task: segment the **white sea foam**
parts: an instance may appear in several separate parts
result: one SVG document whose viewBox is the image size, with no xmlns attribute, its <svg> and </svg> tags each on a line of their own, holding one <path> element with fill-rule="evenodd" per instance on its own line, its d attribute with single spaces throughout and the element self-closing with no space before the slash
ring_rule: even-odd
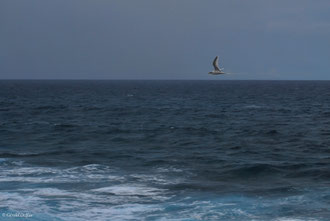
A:
<svg viewBox="0 0 330 221">
<path fill-rule="evenodd" d="M 92 190 L 93 191 L 107 193 L 111 193 L 117 195 L 124 195 L 131 196 L 129 195 L 147 196 L 151 196 L 160 194 L 164 192 L 165 190 L 149 187 L 144 186 L 132 185 L 115 185 L 117 186 L 112 186 L 100 188 Z"/>
<path fill-rule="evenodd" d="M 10 209 L 10 210 L 23 211 L 30 211 L 37 212 L 48 211 L 49 207 L 45 204 L 41 203 L 44 201 L 39 197 L 34 195 L 26 194 L 15 193 L 1 192 L 0 197 L 1 207 L 6 207 Z"/>
<path fill-rule="evenodd" d="M 305 194 L 273 199 L 237 196 L 199 198 L 198 192 L 187 197 L 180 195 L 180 191 L 171 191 L 164 187 L 172 182 L 182 182 L 185 178 L 177 178 L 176 173 L 181 174 L 181 170 L 172 167 L 156 169 L 157 174 L 127 174 L 122 176 L 112 168 L 96 164 L 92 164 L 80 167 L 74 167 L 65 169 L 40 167 L 23 167 L 15 166 L 5 167 L 0 175 L 0 181 L 6 182 L 11 181 L 28 184 L 28 188 L 11 190 L 9 185 L 7 191 L 2 190 L 0 197 L 1 207 L 13 211 L 28 211 L 36 215 L 36 219 L 47 220 L 39 217 L 51 217 L 69 221 L 88 220 L 100 221 L 107 220 L 128 220 L 141 219 L 162 220 L 228 220 L 232 219 L 245 220 L 302 221 L 300 220 L 314 221 L 318 219 L 304 219 L 293 217 L 272 218 L 264 219 L 271 211 L 292 205 L 300 205 L 304 206 L 311 201 L 310 196 Z M 328 195 L 328 190 L 322 190 L 322 194 Z M 92 183 L 86 185 L 79 182 Z M 326 207 L 320 205 L 321 209 Z"/>
<path fill-rule="evenodd" d="M 66 197 L 64 196 L 71 197 L 75 195 L 71 193 L 73 192 L 71 192 L 67 191 L 58 189 L 56 188 L 42 188 L 35 191 L 34 190 L 34 194 L 40 196 L 49 196 L 54 197 L 58 196 L 59 197 Z"/>
<path fill-rule="evenodd" d="M 78 183 L 82 181 L 87 182 L 95 182 L 103 180 L 110 181 L 123 181 L 124 177 L 108 174 L 112 171 L 104 171 L 103 169 L 99 169 L 95 165 L 91 166 L 77 168 L 62 169 L 43 167 L 17 167 L 3 168 L 2 172 L 0 175 L 0 182 L 18 182 L 41 183 Z"/>
<path fill-rule="evenodd" d="M 162 210 L 161 206 L 155 205 L 147 205 L 142 203 L 146 202 L 138 197 L 127 195 L 126 194 L 140 195 L 142 194 L 146 197 L 150 197 L 160 191 L 155 188 L 142 187 L 134 188 L 126 186 L 128 188 L 120 187 L 122 188 L 114 187 L 112 191 L 108 188 L 100 188 L 93 191 L 71 191 L 54 188 L 26 189 L 21 189 L 16 193 L 4 193 L 0 194 L 0 201 L 2 202 L 2 206 L 12 211 L 28 211 L 33 214 L 46 214 L 47 216 L 60 218 L 64 220 L 87 220 L 91 219 L 96 220 L 108 220 L 109 216 L 113 220 L 120 220 L 135 219 L 143 214 L 149 213 Z M 125 196 L 109 195 L 103 193 L 111 191 Z M 49 202 L 56 202 L 55 204 Z M 96 205 L 91 207 L 92 204 Z M 98 192 L 103 194 L 97 194 Z"/>
<path fill-rule="evenodd" d="M 166 172 L 164 173 L 170 172 L 174 172 L 179 173 L 183 172 L 183 170 L 178 168 L 172 167 L 160 167 L 156 169 L 158 170 L 156 171 L 162 172 Z"/>
<path fill-rule="evenodd" d="M 316 221 L 319 219 L 309 218 L 288 218 L 285 217 L 281 218 L 277 218 L 273 220 L 275 221 Z"/>
<path fill-rule="evenodd" d="M 264 219 L 264 215 L 271 211 L 277 206 L 282 207 L 278 202 L 283 202 L 283 199 L 272 199 L 240 197 L 231 197 L 215 198 L 207 200 L 203 200 L 193 197 L 178 198 L 155 201 L 154 196 L 161 196 L 168 191 L 161 189 L 135 184 L 123 184 L 82 191 L 64 190 L 55 188 L 21 189 L 14 193 L 6 193 L 0 194 L 0 201 L 3 207 L 18 211 L 28 211 L 34 214 L 44 214 L 50 217 L 57 217 L 67 221 L 90 220 L 100 221 L 109 220 L 109 216 L 113 220 L 139 220 L 143 219 L 160 220 L 256 220 L 291 221 L 315 221 L 319 219 L 307 218 L 284 217 L 278 218 L 270 218 Z M 150 198 L 154 201 L 145 201 Z"/>
<path fill-rule="evenodd" d="M 156 175 L 138 174 L 132 174 L 131 177 L 135 178 L 141 181 L 141 182 L 157 184 L 165 185 L 172 184 L 176 184 L 182 182 L 182 178 L 173 178 L 169 179 L 168 177 L 161 175 Z"/>
</svg>

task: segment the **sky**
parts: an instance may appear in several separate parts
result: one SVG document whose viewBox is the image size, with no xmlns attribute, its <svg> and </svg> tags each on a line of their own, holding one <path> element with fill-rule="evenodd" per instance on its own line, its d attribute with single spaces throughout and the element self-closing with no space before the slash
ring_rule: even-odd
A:
<svg viewBox="0 0 330 221">
<path fill-rule="evenodd" d="M 290 80 L 330 80 L 330 0 L 174 0 L 0 0 L 0 79 L 188 79 L 223 79 Z M 212 76 L 207 73 L 213 69 L 212 62 L 215 56 L 219 56 L 221 65 L 230 75 Z"/>
</svg>

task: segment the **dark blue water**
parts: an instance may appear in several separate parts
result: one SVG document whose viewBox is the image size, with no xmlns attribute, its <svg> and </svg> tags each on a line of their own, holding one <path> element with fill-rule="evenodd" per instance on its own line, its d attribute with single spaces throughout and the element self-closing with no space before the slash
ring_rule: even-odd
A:
<svg viewBox="0 0 330 221">
<path fill-rule="evenodd" d="M 0 220 L 14 220 L 7 214 L 28 213 L 32 216 L 23 220 L 283 220 L 330 220 L 330 82 L 325 81 L 130 81 L 0 81 L 0 216 Z"/>
</svg>

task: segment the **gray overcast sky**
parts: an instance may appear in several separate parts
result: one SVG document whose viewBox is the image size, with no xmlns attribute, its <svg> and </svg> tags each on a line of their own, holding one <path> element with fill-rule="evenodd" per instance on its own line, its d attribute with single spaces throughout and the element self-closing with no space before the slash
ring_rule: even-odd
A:
<svg viewBox="0 0 330 221">
<path fill-rule="evenodd" d="M 168 79 L 330 79 L 330 0 L 325 0 L 118 0 L 0 0 L 0 79 Z M 220 58 L 220 62 L 226 70 L 235 74 L 224 76 L 211 76 L 207 74 L 212 68 L 212 60 L 218 54 Z"/>
</svg>

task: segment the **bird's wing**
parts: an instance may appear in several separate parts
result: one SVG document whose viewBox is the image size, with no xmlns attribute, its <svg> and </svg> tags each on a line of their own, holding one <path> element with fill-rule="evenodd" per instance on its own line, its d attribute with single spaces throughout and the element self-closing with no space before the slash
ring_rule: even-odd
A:
<svg viewBox="0 0 330 221">
<path fill-rule="evenodd" d="M 214 69 L 217 71 L 220 71 L 220 69 L 218 65 L 218 56 L 216 56 L 213 62 Z"/>
</svg>

